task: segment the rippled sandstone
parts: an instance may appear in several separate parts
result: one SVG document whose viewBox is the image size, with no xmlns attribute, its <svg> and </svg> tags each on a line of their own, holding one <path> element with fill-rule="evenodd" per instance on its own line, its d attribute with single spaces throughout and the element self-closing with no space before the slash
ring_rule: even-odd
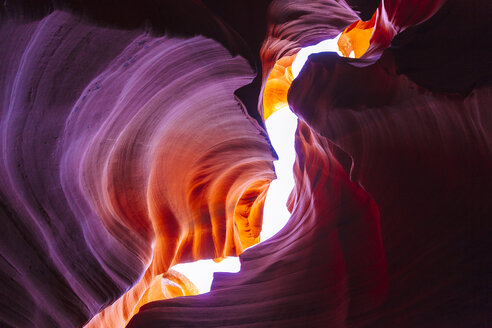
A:
<svg viewBox="0 0 492 328">
<path fill-rule="evenodd" d="M 229 2 L 223 1 L 141 2 L 122 1 L 118 10 L 104 2 L 5 2 L 0 23 L 0 142 L 1 294 L 1 324 L 16 327 L 105 327 L 210 326 L 299 327 L 486 327 L 490 325 L 490 253 L 492 173 L 492 116 L 489 112 L 492 99 L 489 27 L 492 10 L 489 2 L 435 1 L 279 1 Z M 242 252 L 259 241 L 263 204 L 273 173 L 274 154 L 262 123 L 278 102 L 287 102 L 300 119 L 296 136 L 295 186 L 288 204 L 293 217 L 273 239 Z M 327 53 L 311 56 L 301 74 L 291 82 L 287 62 L 303 47 L 337 35 L 349 26 L 360 27 L 373 16 L 374 28 L 354 60 Z M 167 270 L 175 263 L 240 254 L 242 267 L 238 274 L 216 273 L 211 293 L 193 296 L 196 290 L 186 278 Z M 281 93 L 268 89 L 267 80 L 277 74 Z M 359 39 L 351 37 L 352 50 Z"/>
</svg>

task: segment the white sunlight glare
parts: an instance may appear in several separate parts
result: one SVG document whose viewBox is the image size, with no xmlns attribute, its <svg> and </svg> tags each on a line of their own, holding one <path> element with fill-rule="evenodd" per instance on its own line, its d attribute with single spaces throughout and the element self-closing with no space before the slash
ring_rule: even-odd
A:
<svg viewBox="0 0 492 328">
<path fill-rule="evenodd" d="M 279 160 L 274 162 L 277 179 L 271 182 L 265 201 L 263 220 L 263 227 L 260 236 L 261 241 L 264 241 L 276 234 L 287 222 L 290 216 L 286 206 L 288 197 L 294 186 L 293 167 L 295 159 L 294 141 L 297 124 L 297 118 L 288 107 L 284 107 L 271 115 L 266 121 L 266 126 L 271 142 L 279 157 Z"/>
<path fill-rule="evenodd" d="M 339 50 L 337 43 L 341 35 L 341 33 L 332 39 L 325 40 L 315 45 L 306 47 L 301 49 L 298 53 L 292 65 L 292 72 L 295 79 L 300 72 L 310 54 L 322 52 L 336 52 L 340 57 L 342 54 Z M 351 58 L 353 55 L 351 52 Z"/>
<path fill-rule="evenodd" d="M 219 263 L 217 263 L 212 260 L 202 260 L 190 263 L 185 263 L 176 265 L 170 268 L 183 274 L 195 284 L 201 294 L 209 292 L 213 279 L 213 272 L 239 272 L 240 268 L 239 257 L 227 257 Z"/>
</svg>

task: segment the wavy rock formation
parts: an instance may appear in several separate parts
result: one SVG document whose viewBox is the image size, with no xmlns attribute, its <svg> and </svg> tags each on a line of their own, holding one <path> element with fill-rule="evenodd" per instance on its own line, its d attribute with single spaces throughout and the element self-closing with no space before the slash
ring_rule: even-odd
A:
<svg viewBox="0 0 492 328">
<path fill-rule="evenodd" d="M 13 326 L 75 326 L 83 323 L 126 292 L 125 296 L 106 309 L 102 316 L 119 327 L 128 319 L 138 301 L 156 275 L 164 273 L 175 263 L 205 258 L 219 258 L 240 253 L 245 248 L 257 242 L 261 225 L 263 203 L 269 181 L 274 178 L 271 151 L 263 129 L 247 115 L 233 92 L 253 79 L 252 70 L 243 58 L 231 56 L 220 44 L 202 37 L 187 38 L 153 37 L 145 33 L 128 32 L 94 26 L 66 12 L 55 12 L 39 21 L 24 24 L 11 21 L 2 25 L 2 36 L 16 34 L 19 40 L 8 37 L 2 39 L 2 49 L 9 49 L 2 61 L 2 213 L 2 272 L 8 284 L 3 287 L 6 304 L 16 304 L 2 320 Z"/>
<path fill-rule="evenodd" d="M 405 77 L 387 73 L 380 67 L 355 68 L 338 56 L 313 56 L 309 66 L 293 84 L 289 96 L 295 109 L 314 129 L 335 142 L 342 150 L 339 160 L 344 161 L 350 156 L 348 168 L 352 180 L 358 182 L 375 200 L 381 213 L 381 228 L 385 253 L 388 264 L 389 292 L 384 305 L 373 314 L 380 317 L 373 323 L 375 327 L 409 326 L 430 327 L 440 326 L 461 327 L 471 326 L 484 327 L 490 318 L 490 303 L 487 294 L 490 289 L 489 277 L 483 269 L 490 266 L 490 225 L 486 220 L 492 213 L 492 206 L 486 199 L 492 192 L 490 177 L 492 166 L 491 150 L 492 134 L 488 103 L 492 101 L 492 87 L 476 89 L 468 97 L 440 95 L 419 88 Z M 365 81 L 374 87 L 355 88 L 347 92 L 341 85 L 351 88 L 346 76 L 351 76 L 350 80 Z M 316 88 L 305 88 L 314 81 L 325 81 Z M 312 109 L 304 116 L 305 108 Z"/>
<path fill-rule="evenodd" d="M 207 294 L 146 304 L 127 327 L 148 327 L 171 326 L 181 327 L 204 326 L 208 327 L 249 325 L 257 327 L 288 326 L 324 326 L 327 322 L 342 327 L 348 318 L 365 321 L 372 310 L 380 305 L 385 298 L 387 282 L 386 265 L 379 225 L 379 212 L 373 200 L 359 187 L 350 181 L 341 166 L 332 156 L 328 142 L 301 123 L 296 134 L 296 148 L 297 158 L 294 168 L 296 187 L 291 198 L 292 215 L 286 226 L 274 237 L 240 255 L 242 267 L 238 274 L 219 273 L 215 274 L 212 291 Z"/>
<path fill-rule="evenodd" d="M 490 327 L 492 320 L 491 273 L 492 161 L 492 65 L 488 43 L 492 8 L 488 1 L 305 1 L 283 0 L 246 2 L 210 1 L 122 1 L 117 14 L 111 2 L 46 1 L 3 2 L 0 20 L 0 192 L 1 244 L 0 325 L 10 327 L 203 327 L 232 326 L 265 327 Z M 289 200 L 291 219 L 275 237 L 244 251 L 259 242 L 263 205 L 270 181 L 275 178 L 272 162 L 276 158 L 261 121 L 286 101 L 300 118 L 296 135 L 295 187 Z M 241 272 L 216 274 L 211 292 L 200 296 L 187 278 L 168 269 L 176 263 L 241 254 Z M 292 81 L 288 65 L 299 49 L 345 32 L 344 53 L 357 49 L 357 59 L 343 58 L 331 53 L 312 55 L 298 77 Z M 270 89 L 269 77 L 279 82 Z"/>
</svg>

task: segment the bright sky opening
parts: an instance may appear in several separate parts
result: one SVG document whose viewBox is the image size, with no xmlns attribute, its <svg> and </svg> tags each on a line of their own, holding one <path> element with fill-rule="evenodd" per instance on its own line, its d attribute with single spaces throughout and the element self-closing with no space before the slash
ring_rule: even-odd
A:
<svg viewBox="0 0 492 328">
<path fill-rule="evenodd" d="M 293 165 L 295 160 L 294 139 L 297 126 L 297 118 L 288 107 L 284 107 L 271 115 L 266 121 L 266 127 L 273 146 L 278 154 L 279 160 L 274 162 L 277 179 L 272 181 L 265 201 L 263 223 L 263 227 L 260 236 L 261 242 L 269 239 L 282 229 L 291 216 L 286 206 L 288 197 L 294 186 Z M 219 263 L 209 260 L 202 260 L 195 262 L 175 265 L 172 269 L 182 273 L 193 282 L 201 293 L 210 292 L 214 272 L 239 272 L 240 268 L 239 257 L 228 257 Z M 340 35 L 335 38 L 323 41 L 315 45 L 301 49 L 292 65 L 293 77 L 297 77 L 310 54 L 322 52 L 336 52 L 341 56 L 337 43 Z M 350 57 L 354 57 L 352 52 Z"/>
<path fill-rule="evenodd" d="M 315 45 L 306 47 L 301 49 L 298 53 L 292 65 L 292 72 L 295 79 L 302 69 L 310 54 L 324 52 L 336 52 L 340 57 L 342 54 L 339 50 L 338 45 L 338 41 L 341 35 L 341 33 L 332 39 L 325 40 Z M 354 54 L 352 50 L 349 57 L 353 58 Z"/>
<path fill-rule="evenodd" d="M 190 263 L 179 264 L 172 267 L 172 269 L 183 274 L 195 284 L 201 294 L 209 292 L 213 279 L 213 272 L 240 272 L 240 263 L 238 257 L 228 257 L 218 263 L 217 263 L 212 260 L 201 260 Z"/>
<path fill-rule="evenodd" d="M 265 201 L 262 231 L 260 235 L 260 240 L 265 241 L 277 233 L 288 221 L 290 214 L 286 206 L 288 197 L 294 186 L 293 167 L 295 159 L 294 141 L 297 124 L 297 117 L 288 107 L 284 107 L 271 115 L 266 121 L 266 126 L 271 142 L 279 157 L 279 160 L 274 162 L 277 179 L 271 182 Z"/>
</svg>

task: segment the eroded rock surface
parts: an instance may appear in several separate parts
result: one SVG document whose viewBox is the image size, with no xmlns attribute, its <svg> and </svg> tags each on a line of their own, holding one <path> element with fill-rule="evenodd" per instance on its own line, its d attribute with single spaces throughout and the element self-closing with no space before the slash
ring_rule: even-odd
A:
<svg viewBox="0 0 492 328">
<path fill-rule="evenodd" d="M 468 3 L 461 1 L 304 1 L 280 0 L 230 3 L 217 1 L 148 2 L 123 1 L 117 12 L 108 2 L 4 2 L 0 24 L 0 188 L 1 248 L 0 324 L 15 327 L 108 327 L 209 326 L 296 327 L 489 327 L 492 321 L 490 300 L 492 189 L 492 100 L 490 48 L 488 44 L 491 8 L 487 0 Z M 265 84 L 278 59 L 288 61 L 300 48 L 335 36 L 360 19 L 376 22 L 366 52 L 354 60 L 327 53 L 312 56 L 288 90 L 288 103 L 300 119 L 296 136 L 295 186 L 288 203 L 292 216 L 285 228 L 268 241 L 242 252 L 259 241 L 263 203 L 273 172 L 274 151 L 262 126 Z M 241 254 L 242 268 L 238 274 L 216 274 L 210 294 L 183 297 L 197 292 L 187 279 L 167 270 L 175 263 Z M 285 101 L 284 85 L 280 100 Z"/>
<path fill-rule="evenodd" d="M 192 38 L 154 37 L 144 32 L 133 32 L 95 26 L 69 13 L 57 11 L 38 21 L 23 23 L 8 21 L 2 25 L 2 49 L 8 49 L 2 61 L 2 190 L 2 271 L 8 284 L 3 285 L 4 301 L 12 307 L 2 320 L 13 326 L 78 326 L 118 299 L 106 312 L 114 312 L 119 321 L 107 314 L 108 322 L 95 325 L 123 325 L 155 275 L 165 273 L 171 265 L 179 262 L 236 255 L 259 240 L 263 203 L 269 181 L 273 178 L 272 153 L 264 131 L 246 112 L 234 95 L 235 90 L 251 81 L 254 75 L 244 58 L 234 57 L 217 42 L 200 36 Z"/>
</svg>

